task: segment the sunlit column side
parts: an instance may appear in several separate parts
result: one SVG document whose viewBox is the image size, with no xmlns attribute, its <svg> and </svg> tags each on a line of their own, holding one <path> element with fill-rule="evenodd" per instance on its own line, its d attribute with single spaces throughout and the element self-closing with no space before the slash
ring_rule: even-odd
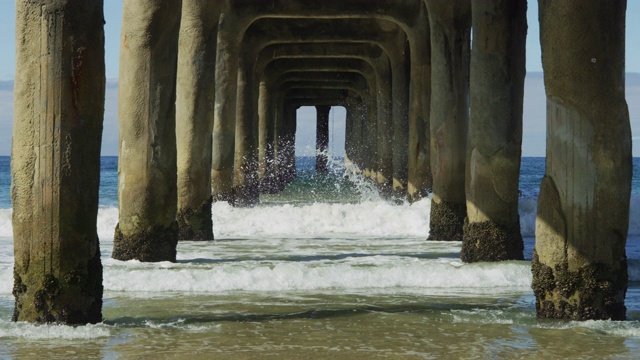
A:
<svg viewBox="0 0 640 360">
<path fill-rule="evenodd" d="M 116 227 L 114 239 L 113 258 L 120 260 L 136 259 L 142 261 L 175 261 L 178 230 L 176 219 L 177 209 L 177 183 L 175 113 L 178 42 L 181 11 L 181 1 L 137 0 L 124 0 L 119 75 L 118 114 L 120 139 L 119 156 L 119 222 Z"/>
<path fill-rule="evenodd" d="M 212 206 L 211 185 L 211 145 L 214 111 L 215 83 L 215 63 L 218 21 L 221 9 L 219 3 L 205 0 L 183 0 L 182 15 L 180 30 L 176 90 L 176 132 L 177 154 L 177 182 L 178 208 L 177 219 L 179 231 L 179 240 L 213 240 L 211 204 Z"/>
<path fill-rule="evenodd" d="M 631 136 L 628 111 L 625 99 L 625 25 L 626 1 L 591 1 L 539 1 L 540 34 L 547 104 L 547 128 L 546 173 L 540 189 L 536 222 L 536 241 L 532 266 L 537 315 L 546 318 L 623 320 L 627 316 L 624 302 L 628 280 L 625 246 L 628 229 L 632 169 Z"/>
</svg>

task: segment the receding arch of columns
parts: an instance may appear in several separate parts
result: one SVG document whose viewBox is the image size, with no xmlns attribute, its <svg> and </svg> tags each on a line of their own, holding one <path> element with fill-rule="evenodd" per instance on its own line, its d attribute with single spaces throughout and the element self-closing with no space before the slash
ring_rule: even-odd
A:
<svg viewBox="0 0 640 360">
<path fill-rule="evenodd" d="M 278 186 L 282 187 L 291 182 L 295 177 L 295 144 L 296 122 L 296 110 L 298 106 L 291 106 L 291 100 L 300 101 L 308 101 L 319 98 L 327 100 L 332 99 L 327 105 L 341 104 L 345 103 L 345 99 L 352 93 L 348 90 L 342 89 L 295 88 L 288 85 L 276 90 L 276 98 L 280 99 L 276 104 L 276 115 L 280 120 L 281 124 L 276 132 L 275 160 L 278 182 Z"/>
<path fill-rule="evenodd" d="M 259 166 L 255 166 L 255 145 L 251 134 L 258 131 L 258 127 L 254 112 L 257 107 L 257 100 L 249 101 L 252 92 L 257 90 L 253 76 L 260 71 L 260 63 L 265 60 L 258 59 L 256 67 L 252 61 L 259 54 L 270 54 L 271 59 L 287 57 L 350 57 L 365 58 L 383 72 L 388 67 L 389 59 L 385 63 L 381 57 L 381 49 L 365 44 L 347 43 L 335 45 L 326 41 L 342 39 L 361 42 L 383 38 L 387 47 L 393 44 L 392 37 L 383 34 L 391 33 L 396 34 L 400 31 L 389 23 L 382 29 L 376 20 L 366 19 L 359 19 L 349 22 L 342 20 L 289 19 L 283 24 L 283 20 L 259 19 L 253 23 L 246 33 L 242 43 L 240 63 L 237 113 L 235 169 L 235 197 L 242 196 L 257 199 L 256 191 L 246 191 L 250 187 L 257 188 L 256 180 Z M 390 141 L 381 141 L 387 161 L 387 171 L 378 172 L 382 185 L 392 178 L 392 154 Z M 391 113 L 382 115 L 379 121 L 389 122 Z M 300 34 L 312 33 L 314 35 L 301 40 Z M 387 101 L 384 95 L 380 101 L 390 104 L 390 95 Z M 395 57 L 399 57 L 400 51 L 396 48 L 393 52 Z M 379 134 L 379 136 L 392 137 L 390 132 Z M 315 43 L 300 43 L 300 41 L 322 42 L 322 45 Z M 243 203 L 252 203 L 256 201 L 247 199 Z M 391 84 L 379 87 L 387 90 Z M 391 77 L 390 70 L 387 70 L 388 76 L 382 77 Z M 385 110 L 388 106 L 381 106 Z M 253 93 L 254 100 L 257 94 Z M 265 50 L 269 47 L 274 49 Z"/>
<path fill-rule="evenodd" d="M 340 86 L 353 92 L 349 99 L 355 102 L 362 103 L 360 107 L 364 107 L 363 100 L 370 98 L 370 87 L 366 80 L 361 74 L 344 72 L 331 73 L 329 72 L 291 72 L 283 74 L 274 87 L 278 88 L 284 83 L 300 82 L 311 83 L 315 82 L 318 84 L 306 86 L 318 87 L 318 85 L 328 84 Z M 340 106 L 344 106 L 347 110 L 347 118 L 352 120 L 347 121 L 347 127 L 346 132 L 348 143 L 345 143 L 345 157 L 347 157 L 347 148 L 349 149 L 347 161 L 357 164 L 361 168 L 363 168 L 357 149 L 361 148 L 362 122 L 364 118 L 365 111 L 360 109 L 362 115 L 358 116 L 355 115 L 357 111 L 354 104 L 347 102 L 340 101 Z M 315 105 L 306 103 L 299 106 L 334 105 L 325 101 Z"/>
<path fill-rule="evenodd" d="M 264 184 L 265 189 L 269 188 L 268 183 L 275 185 L 277 181 L 270 181 L 275 174 L 272 166 L 274 162 L 273 158 L 274 127 L 272 116 L 267 116 L 267 111 L 270 102 L 268 94 L 271 94 L 271 90 L 267 93 L 263 82 L 261 81 L 258 111 L 259 123 L 260 125 L 259 136 L 259 178 Z M 353 89 L 362 89 L 362 96 L 368 96 L 369 89 L 366 80 L 361 74 L 345 72 L 330 73 L 326 72 L 301 72 L 288 72 L 283 74 L 275 85 L 277 87 L 286 82 L 300 81 L 311 82 L 323 82 L 349 85 Z"/>
<path fill-rule="evenodd" d="M 375 92 L 377 95 L 377 104 L 379 111 L 377 116 L 373 119 L 376 129 L 375 140 L 371 146 L 377 146 L 380 156 L 375 167 L 371 169 L 376 175 L 374 180 L 380 185 L 382 189 L 389 191 L 391 186 L 393 159 L 391 146 L 393 141 L 392 132 L 392 128 L 390 119 L 391 113 L 389 109 L 391 103 L 389 82 L 384 80 L 385 76 L 380 76 L 384 74 L 389 75 L 388 71 L 382 68 L 382 74 L 375 70 L 385 66 L 385 62 L 376 66 L 372 62 L 366 61 L 374 70 L 376 88 Z M 326 58 L 329 60 L 341 58 Z M 316 59 L 324 59 L 322 58 L 313 58 Z"/>
<path fill-rule="evenodd" d="M 224 65 L 215 68 L 226 73 L 217 74 L 217 78 L 222 86 L 217 87 L 217 93 L 223 94 L 236 86 L 234 75 L 236 62 L 227 56 L 237 56 L 241 40 L 233 34 L 244 34 L 252 22 L 262 18 L 274 17 L 279 18 L 303 18 L 307 17 L 320 18 L 376 18 L 389 20 L 397 24 L 406 32 L 411 32 L 410 43 L 414 46 L 424 38 L 424 16 L 423 5 L 418 2 L 411 2 L 400 5 L 404 10 L 400 11 L 394 8 L 391 12 L 383 10 L 379 4 L 350 4 L 355 6 L 346 6 L 349 10 L 335 4 L 325 4 L 321 6 L 321 13 L 310 16 L 308 12 L 296 6 L 287 6 L 279 11 L 272 11 L 276 8 L 267 7 L 264 12 L 259 11 L 254 13 L 253 9 L 249 9 L 241 3 L 227 3 L 228 7 L 233 8 L 229 16 L 221 18 L 219 37 L 219 48 L 225 48 L 225 54 L 219 54 L 218 60 L 222 62 L 225 55 Z M 216 121 L 214 125 L 214 149 L 223 150 L 230 147 L 228 143 L 218 143 L 216 139 L 222 141 L 224 132 L 228 135 L 234 130 L 229 124 L 225 125 L 222 120 L 231 118 L 232 106 L 225 103 L 215 107 L 220 110 L 215 117 L 221 121 Z M 227 168 L 230 161 L 224 161 L 222 155 L 214 155 L 212 177 L 214 184 L 214 193 L 217 186 L 221 193 L 232 186 L 218 186 L 214 183 L 231 183 L 231 171 Z M 425 89 L 417 89 L 411 92 L 413 98 L 422 100 L 423 96 L 428 93 Z M 423 119 L 428 118 L 423 108 L 417 107 L 415 119 L 419 118 Z M 421 73 L 424 66 L 411 67 L 415 73 Z M 423 54 L 424 50 L 417 49 L 411 54 Z M 229 96 L 228 101 L 235 102 L 235 98 Z M 420 105 L 425 102 L 419 101 Z"/>
<path fill-rule="evenodd" d="M 334 99 L 332 104 L 317 104 L 311 106 L 324 105 L 342 105 L 346 104 L 346 99 L 351 96 L 356 96 L 360 91 L 355 91 L 346 86 L 339 86 L 331 87 L 320 84 L 315 84 L 312 86 L 305 85 L 301 87 L 290 83 L 283 83 L 282 85 L 274 89 L 275 95 L 275 115 L 277 120 L 274 139 L 275 147 L 275 178 L 279 180 L 275 185 L 274 189 L 280 189 L 284 186 L 292 181 L 295 176 L 295 160 L 293 151 L 295 144 L 295 116 L 290 113 L 291 109 L 286 108 L 285 103 L 292 99 L 310 99 L 315 98 Z"/>
<path fill-rule="evenodd" d="M 408 129 L 407 117 L 408 105 L 408 90 L 406 68 L 407 57 L 403 45 L 406 41 L 406 34 L 393 23 L 386 20 L 374 19 L 353 19 L 345 23 L 343 18 L 338 28 L 347 35 L 341 38 L 339 34 L 325 34 L 326 29 L 333 29 L 337 27 L 335 22 L 329 23 L 325 22 L 323 27 L 317 20 L 311 23 L 323 31 L 312 31 L 314 41 L 322 43 L 320 49 L 313 49 L 321 44 L 295 43 L 301 33 L 305 33 L 305 29 L 297 28 L 293 31 L 275 31 L 280 35 L 276 37 L 279 41 L 292 41 L 286 44 L 272 44 L 264 48 L 259 54 L 256 68 L 261 68 L 262 61 L 268 61 L 272 58 L 310 53 L 324 54 L 328 56 L 334 53 L 344 53 L 346 49 L 352 48 L 360 43 L 369 44 L 375 44 L 385 51 L 389 58 L 393 72 L 392 83 L 393 117 L 389 113 L 393 126 L 393 134 L 399 134 L 394 137 L 392 154 L 393 158 L 393 186 L 396 190 L 397 197 L 405 197 L 407 185 L 408 143 L 407 137 Z M 265 35 L 267 29 L 264 25 L 255 29 L 251 27 L 244 38 L 249 42 L 258 44 L 275 42 L 275 40 Z M 247 58 L 254 58 L 255 51 L 246 53 Z M 326 42 L 332 39 L 350 42 Z M 308 19 L 304 26 L 309 27 Z M 293 19 L 298 20 L 296 24 L 300 27 L 299 19 Z M 310 37 L 304 40 L 311 41 Z M 353 53 L 352 49 L 347 53 Z"/>
<path fill-rule="evenodd" d="M 375 72 L 373 68 L 363 60 L 349 59 L 280 59 L 272 62 L 263 73 L 267 75 L 264 80 L 266 84 L 266 88 L 273 88 L 271 84 L 275 83 L 275 79 L 283 74 L 301 69 L 318 72 L 353 71 L 359 73 L 365 77 L 370 87 L 375 87 L 369 92 L 376 95 L 378 83 L 375 77 Z M 369 129 L 376 129 L 375 131 L 368 131 L 369 135 L 375 134 L 376 137 L 366 142 L 372 143 L 377 142 L 377 120 L 379 118 L 377 108 L 377 101 L 370 105 L 371 110 L 370 115 L 367 119 Z M 369 156 L 365 164 L 370 172 L 375 174 L 375 172 L 369 170 L 377 168 L 378 151 L 376 146 L 370 148 Z M 276 116 L 275 128 L 278 129 L 280 119 Z M 274 104 L 279 104 L 281 100 L 273 96 Z"/>
<path fill-rule="evenodd" d="M 299 96 L 306 91 L 312 91 L 315 96 L 317 91 L 321 91 L 329 94 L 333 91 L 338 91 L 336 96 L 340 99 L 345 95 L 340 95 L 345 90 L 349 92 L 350 96 L 361 96 L 367 89 L 365 84 L 346 84 L 342 82 L 318 81 L 279 81 L 275 88 L 276 90 L 276 99 L 283 99 L 281 100 L 276 100 L 276 109 L 282 108 L 282 111 L 276 111 L 284 116 L 288 116 L 288 110 L 285 105 L 289 101 L 290 93 L 296 90 L 296 96 Z M 316 137 L 318 141 L 317 148 L 319 152 L 316 156 L 318 160 L 326 164 L 317 168 L 322 172 L 326 172 L 326 166 L 327 156 L 324 152 L 326 145 L 324 140 L 328 141 L 329 137 L 328 128 L 318 125 L 316 132 Z M 284 135 L 277 138 L 275 142 L 279 149 L 283 143 L 286 146 L 295 146 L 295 118 L 293 124 L 287 124 L 287 118 L 284 118 L 283 126 L 284 130 Z M 277 156 L 276 168 L 278 168 L 277 164 L 283 162 L 288 165 L 280 168 L 284 168 L 285 173 L 290 174 L 295 168 L 295 158 L 280 160 Z M 318 114 L 318 121 L 323 120 L 328 122 L 328 110 L 324 109 L 326 113 L 323 117 Z M 287 184 L 293 177 L 286 175 L 284 181 L 280 180 L 279 185 Z M 346 108 L 349 107 L 346 100 L 340 100 L 338 104 L 347 104 Z M 325 104 L 312 105 L 326 107 L 332 104 Z M 287 154 L 294 154 L 294 151 L 286 151 Z M 282 179 L 279 175 L 277 178 Z"/>
</svg>

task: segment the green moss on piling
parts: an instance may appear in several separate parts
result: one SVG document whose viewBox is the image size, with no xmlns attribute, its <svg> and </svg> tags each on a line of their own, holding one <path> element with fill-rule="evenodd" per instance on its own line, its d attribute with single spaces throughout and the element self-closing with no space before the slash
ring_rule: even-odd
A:
<svg viewBox="0 0 640 360">
<path fill-rule="evenodd" d="M 620 271 L 612 271 L 608 265 L 599 263 L 588 264 L 574 272 L 568 270 L 568 262 L 556 265 L 554 269 L 540 262 L 537 252 L 534 250 L 532 265 L 533 280 L 532 285 L 536 300 L 536 308 L 537 316 L 541 318 L 548 318 L 578 320 L 604 320 L 608 319 L 617 320 L 626 320 L 626 308 L 624 304 L 624 299 L 627 289 L 628 275 L 626 257 L 622 260 Z"/>
<path fill-rule="evenodd" d="M 54 323 L 70 325 L 75 325 L 91 323 L 97 323 L 102 321 L 102 299 L 103 295 L 102 270 L 99 247 L 97 247 L 94 257 L 86 263 L 81 263 L 74 269 L 58 277 L 51 274 L 42 274 L 31 268 L 34 274 L 20 274 L 14 268 L 14 283 L 13 294 L 15 298 L 15 306 L 12 321 L 32 321 L 40 323 Z M 24 283 L 23 278 L 31 279 L 29 287 Z"/>
<path fill-rule="evenodd" d="M 466 204 L 462 203 L 462 204 L 443 201 L 439 203 L 432 201 L 430 217 L 430 232 L 428 240 L 457 241 L 462 241 L 463 237 L 463 231 L 464 221 L 466 217 Z"/>
<path fill-rule="evenodd" d="M 519 220 L 516 226 L 510 227 L 503 226 L 491 220 L 478 223 L 469 223 L 465 219 L 461 257 L 462 261 L 469 263 L 487 261 L 491 262 L 511 260 L 524 260 L 523 252 L 524 247 L 519 225 Z"/>
<path fill-rule="evenodd" d="M 195 209 L 190 208 L 179 211 L 176 218 L 178 226 L 178 239 L 181 240 L 204 241 L 214 239 L 212 219 L 212 207 L 213 197 L 211 197 L 204 201 Z"/>
<path fill-rule="evenodd" d="M 178 238 L 178 227 L 177 222 L 173 221 L 169 227 L 157 226 L 151 227 L 133 234 L 125 235 L 120 231 L 119 224 L 116 226 L 114 238 L 114 247 L 112 255 L 114 259 L 125 261 L 135 259 L 144 262 L 176 261 L 176 249 Z"/>
</svg>

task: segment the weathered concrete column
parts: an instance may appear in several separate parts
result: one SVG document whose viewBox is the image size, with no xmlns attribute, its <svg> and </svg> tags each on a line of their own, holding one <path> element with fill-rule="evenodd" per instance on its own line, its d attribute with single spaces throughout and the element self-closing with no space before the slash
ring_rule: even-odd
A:
<svg viewBox="0 0 640 360">
<path fill-rule="evenodd" d="M 536 242 L 532 266 L 537 315 L 541 317 L 575 319 L 625 319 L 626 313 L 624 302 L 628 279 L 625 246 L 628 227 L 632 166 L 630 125 L 625 96 L 625 21 L 626 1 L 539 1 L 540 34 L 547 101 L 547 136 L 546 173 L 541 185 L 536 223 Z"/>
<path fill-rule="evenodd" d="M 282 191 L 286 185 L 283 182 L 283 178 L 282 173 L 284 169 L 283 157 L 285 144 L 284 143 L 285 137 L 283 107 L 284 95 L 275 93 L 270 97 L 272 102 L 270 105 L 270 110 L 273 121 L 273 146 L 274 160 L 273 164 L 274 182 L 270 185 L 272 185 L 271 191 L 275 193 Z M 275 92 L 275 89 L 271 88 L 269 89 Z"/>
<path fill-rule="evenodd" d="M 429 18 L 424 4 L 422 4 L 420 15 L 417 22 L 408 34 L 410 58 L 410 88 L 408 136 L 408 181 L 407 190 L 409 201 L 416 201 L 422 199 L 433 187 L 433 180 L 431 166 L 430 121 L 432 73 L 431 61 L 431 44 Z"/>
<path fill-rule="evenodd" d="M 377 92 L 375 87 L 373 93 L 374 94 L 370 97 L 367 109 L 367 113 L 363 123 L 363 141 L 364 155 L 363 159 L 364 167 L 363 175 L 367 178 L 375 181 L 375 176 L 376 160 L 378 157 L 377 136 L 377 129 L 378 107 L 376 96 Z"/>
<path fill-rule="evenodd" d="M 259 167 L 260 189 L 261 193 L 271 193 L 275 191 L 277 180 L 275 164 L 275 124 L 274 103 L 271 93 L 268 88 L 266 81 L 261 80 L 259 86 L 258 117 L 259 115 Z"/>
<path fill-rule="evenodd" d="M 253 72 L 255 64 L 244 56 L 239 58 L 237 85 L 236 124 L 235 145 L 233 202 L 235 206 L 251 206 L 259 203 L 258 150 L 258 134 L 259 134 L 257 114 L 254 108 L 252 99 L 254 79 Z"/>
<path fill-rule="evenodd" d="M 451 1 L 427 0 L 431 33 L 432 55 L 432 83 L 430 124 L 431 134 L 431 166 L 433 174 L 433 195 L 431 208 L 429 240 L 462 240 L 464 220 L 466 216 L 465 181 L 465 169 L 466 147 L 469 113 L 469 58 L 471 13 L 470 0 L 455 0 Z"/>
<path fill-rule="evenodd" d="M 220 13 L 220 3 L 203 0 L 183 0 L 179 45 L 176 91 L 176 124 L 178 209 L 177 218 L 180 240 L 213 240 L 211 205 L 212 201 L 211 190 L 211 141 L 214 115 L 213 98 L 215 94 L 215 63 L 218 21 Z"/>
<path fill-rule="evenodd" d="M 283 120 L 284 124 L 282 135 L 284 137 L 280 143 L 280 153 L 281 157 L 280 164 L 280 171 L 283 176 L 282 183 L 286 185 L 290 184 L 294 180 L 297 175 L 295 156 L 295 137 L 297 126 L 297 112 L 298 106 L 285 105 L 283 114 L 284 118 Z"/>
<path fill-rule="evenodd" d="M 233 176 L 235 145 L 236 109 L 239 44 L 243 29 L 239 24 L 232 10 L 228 9 L 220 16 L 219 22 L 215 73 L 216 83 L 212 153 L 212 191 L 214 201 L 231 201 L 233 194 Z"/>
<path fill-rule="evenodd" d="M 345 153 L 344 157 L 345 163 L 354 164 L 355 152 L 355 133 L 354 128 L 357 115 L 356 115 L 358 104 L 358 100 L 352 96 L 347 99 L 347 103 L 345 107 L 346 111 L 345 124 Z"/>
<path fill-rule="evenodd" d="M 181 1 L 135 0 L 124 0 L 120 60 L 118 112 L 120 135 L 119 162 L 119 222 L 115 229 L 113 258 L 120 260 L 136 259 L 142 261 L 175 261 L 178 230 L 176 219 L 177 201 L 176 135 L 175 128 L 176 73 L 181 6 Z"/>
<path fill-rule="evenodd" d="M 12 176 L 12 221 L 14 240 L 14 287 L 15 305 L 13 321 L 56 322 L 67 324 L 96 323 L 102 321 L 102 268 L 96 228 L 100 163 L 100 151 L 104 106 L 105 82 L 103 0 L 75 1 L 51 0 L 47 1 L 16 1 L 16 50 L 15 103 L 11 164 Z"/>
<path fill-rule="evenodd" d="M 364 156 L 364 146 L 365 144 L 363 138 L 363 123 L 365 119 L 367 112 L 367 99 L 371 96 L 367 92 L 358 104 L 355 113 L 353 117 L 354 122 L 353 126 L 354 136 L 354 152 L 353 161 L 361 172 L 364 168 L 363 158 Z"/>
<path fill-rule="evenodd" d="M 520 229 L 518 207 L 518 189 L 520 168 L 522 133 L 522 117 L 525 69 L 525 52 L 527 25 L 526 18 L 527 0 L 472 0 L 472 26 L 474 30 L 470 75 L 470 112 L 466 173 L 467 219 L 465 223 L 461 259 L 467 262 L 513 260 L 523 260 L 523 243 Z"/>
<path fill-rule="evenodd" d="M 408 177 L 409 125 L 408 117 L 409 109 L 409 73 L 410 65 L 408 61 L 403 61 L 396 65 L 392 70 L 392 97 L 393 101 L 392 108 L 393 138 L 393 180 L 392 184 L 394 197 L 398 199 L 407 199 L 407 194 Z M 407 55 L 405 60 L 409 60 Z"/>
<path fill-rule="evenodd" d="M 330 106 L 316 106 L 316 163 L 315 167 L 316 173 L 327 173 L 327 154 L 329 139 L 329 115 L 331 108 Z"/>
</svg>

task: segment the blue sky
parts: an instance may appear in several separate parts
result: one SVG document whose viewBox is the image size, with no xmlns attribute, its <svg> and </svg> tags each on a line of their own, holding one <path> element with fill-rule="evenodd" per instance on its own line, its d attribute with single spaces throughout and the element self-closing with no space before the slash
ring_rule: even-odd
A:
<svg viewBox="0 0 640 360">
<path fill-rule="evenodd" d="M 541 80 L 528 77 L 525 89 L 525 106 L 523 154 L 527 156 L 544 156 L 544 93 Z M 0 44 L 0 82 L 13 80 L 15 69 L 15 0 L 0 0 Z M 117 81 L 118 71 L 119 36 L 121 21 L 122 0 L 105 0 L 105 23 L 106 77 Z M 627 10 L 626 67 L 627 72 L 640 73 L 640 0 L 628 0 Z M 537 16 L 537 1 L 529 0 L 528 21 L 529 25 L 527 45 L 527 72 L 542 72 L 540 56 L 539 31 Z M 103 155 L 117 155 L 116 89 L 107 90 L 103 145 Z M 12 92 L 0 86 L 0 155 L 8 155 L 10 150 L 12 111 Z M 307 146 L 313 144 L 314 112 L 306 109 L 298 114 L 301 120 L 300 144 L 296 150 L 301 154 Z M 640 85 L 626 92 L 629 105 L 634 133 L 640 134 L 640 89 Z M 335 129 L 344 129 L 343 112 L 336 110 L 335 121 Z M 638 136 L 634 150 L 634 156 L 640 156 L 640 136 Z M 344 138 L 344 134 L 335 134 L 336 145 Z M 338 153 L 342 152 L 342 146 L 333 146 L 334 152 Z M 638 123 L 636 132 L 634 120 Z"/>
</svg>

